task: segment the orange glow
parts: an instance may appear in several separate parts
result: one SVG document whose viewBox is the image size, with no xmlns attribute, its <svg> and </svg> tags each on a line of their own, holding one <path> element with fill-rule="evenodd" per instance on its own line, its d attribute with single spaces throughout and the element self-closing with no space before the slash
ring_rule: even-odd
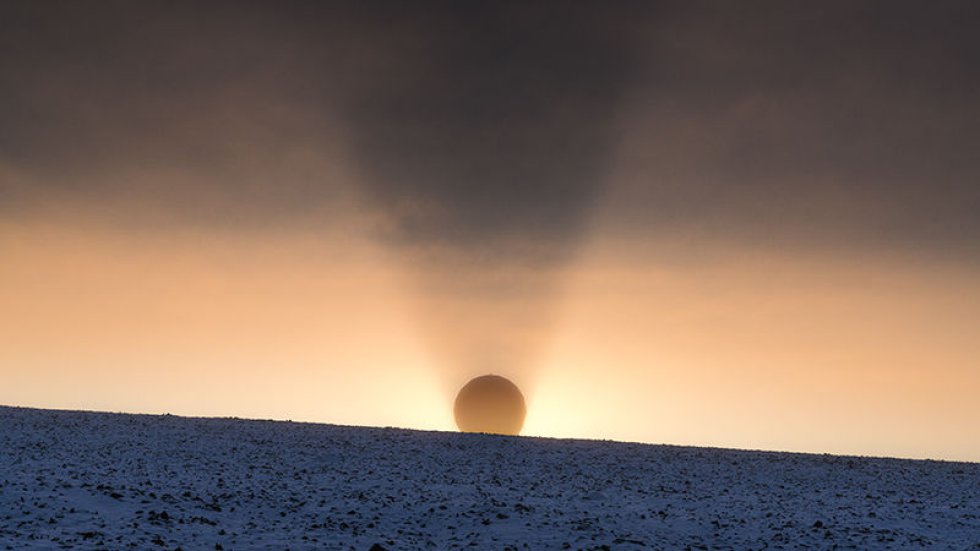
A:
<svg viewBox="0 0 980 551">
<path fill-rule="evenodd" d="M 980 289 L 972 266 L 913 266 L 891 258 L 826 258 L 747 249 L 723 254 L 706 250 L 699 261 L 682 261 L 654 251 L 640 259 L 621 243 L 596 241 L 569 274 L 550 339 L 544 339 L 537 364 L 509 377 L 526 393 L 528 412 L 523 434 L 824 452 L 980 460 L 979 425 Z M 27 223 L 0 228 L 0 403 L 42 407 L 270 418 L 452 430 L 452 390 L 473 373 L 446 369 L 419 329 L 416 309 L 400 268 L 365 239 L 344 235 L 289 232 L 234 237 L 220 234 L 131 235 L 80 225 L 70 231 L 61 226 Z"/>
<path fill-rule="evenodd" d="M 975 283 L 977 274 L 958 266 L 933 266 L 912 270 L 889 259 L 836 259 L 783 256 L 744 250 L 707 261 L 659 265 L 606 254 L 615 247 L 597 246 L 592 259 L 577 272 L 563 320 L 530 404 L 525 434 L 592 437 L 698 445 L 916 457 L 980 459 L 980 404 L 975 399 L 980 383 L 976 362 L 980 340 L 980 292 Z"/>
<path fill-rule="evenodd" d="M 145 236 L 134 238 L 92 229 L 68 232 L 42 227 L 3 228 L 0 255 L 7 260 L 0 268 L 0 362 L 4 380 L 0 396 L 1 403 L 47 407 L 308 420 L 340 423 L 452 429 L 452 415 L 444 410 L 440 384 L 420 349 L 392 280 L 390 267 L 368 249 L 362 255 L 334 249 L 315 238 L 291 236 L 232 238 L 188 235 L 165 239 Z"/>
</svg>

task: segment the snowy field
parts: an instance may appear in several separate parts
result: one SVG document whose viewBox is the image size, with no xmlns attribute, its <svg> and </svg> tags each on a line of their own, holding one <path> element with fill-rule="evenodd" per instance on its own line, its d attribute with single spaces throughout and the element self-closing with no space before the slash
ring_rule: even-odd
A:
<svg viewBox="0 0 980 551">
<path fill-rule="evenodd" d="M 0 407 L 0 549 L 369 549 L 376 545 L 386 549 L 628 549 L 895 548 L 980 549 L 980 464 L 736 451 L 602 442 L 503 437 L 277 422 L 49 411 Z"/>
</svg>

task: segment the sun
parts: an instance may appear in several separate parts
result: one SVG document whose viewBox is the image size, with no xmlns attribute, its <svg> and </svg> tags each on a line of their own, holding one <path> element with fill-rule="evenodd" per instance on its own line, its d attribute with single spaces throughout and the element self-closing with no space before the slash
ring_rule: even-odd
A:
<svg viewBox="0 0 980 551">
<path fill-rule="evenodd" d="M 508 379 L 495 375 L 484 375 L 471 380 L 459 391 L 454 404 L 454 416 L 458 427 L 461 431 L 510 435 L 518 435 L 523 427 L 526 411 L 524 398 L 518 387 Z"/>
</svg>

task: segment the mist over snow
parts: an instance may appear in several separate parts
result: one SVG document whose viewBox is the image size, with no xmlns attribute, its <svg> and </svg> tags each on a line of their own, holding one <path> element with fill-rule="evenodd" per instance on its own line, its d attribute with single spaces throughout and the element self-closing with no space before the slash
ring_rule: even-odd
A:
<svg viewBox="0 0 980 551">
<path fill-rule="evenodd" d="M 496 436 L 277 422 L 55 411 L 0 407 L 0 549 L 356 549 L 519 549 L 906 548 L 980 549 L 980 464 L 834 456 Z"/>
</svg>

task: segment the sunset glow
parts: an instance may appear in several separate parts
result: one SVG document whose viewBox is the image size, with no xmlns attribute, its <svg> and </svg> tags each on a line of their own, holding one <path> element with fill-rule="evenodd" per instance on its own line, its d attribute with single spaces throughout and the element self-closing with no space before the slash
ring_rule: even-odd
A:
<svg viewBox="0 0 980 551">
<path fill-rule="evenodd" d="M 980 178 L 977 35 L 965 3 L 873 9 L 863 3 L 775 4 L 768 9 L 694 3 L 579 4 L 479 3 L 430 9 L 383 4 L 11 3 L 0 12 L 0 405 L 294 420 L 454 431 L 453 400 L 466 381 L 492 372 L 516 383 L 527 403 L 523 435 L 980 461 Z"/>
<path fill-rule="evenodd" d="M 755 250 L 715 252 L 665 265 L 616 253 L 622 246 L 596 241 L 570 273 L 559 306 L 559 320 L 535 367 L 510 374 L 529 399 L 524 434 L 808 451 L 973 459 L 980 455 L 974 433 L 980 414 L 974 398 L 980 379 L 974 368 L 980 297 L 973 274 L 955 265 L 900 269 L 900 259 L 833 259 Z M 390 258 L 367 243 L 351 248 L 349 240 L 323 241 L 321 235 L 288 234 L 246 239 L 217 235 L 151 236 L 113 233 L 93 228 L 68 232 L 47 226 L 5 226 L 0 251 L 9 262 L 0 273 L 5 401 L 43 407 L 267 418 L 453 430 L 451 406 L 455 388 L 480 372 L 478 365 L 448 369 L 427 335 L 415 329 L 413 301 Z"/>
</svg>

